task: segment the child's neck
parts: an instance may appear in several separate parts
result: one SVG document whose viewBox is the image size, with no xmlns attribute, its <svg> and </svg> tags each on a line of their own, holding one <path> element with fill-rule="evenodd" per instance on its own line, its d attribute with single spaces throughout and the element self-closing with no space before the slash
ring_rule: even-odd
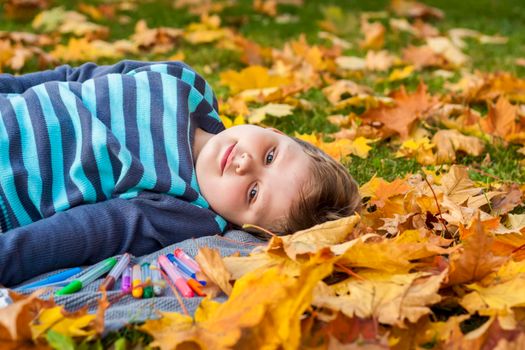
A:
<svg viewBox="0 0 525 350">
<path fill-rule="evenodd" d="M 193 156 L 193 162 L 196 163 L 196 162 L 201 150 L 208 141 L 208 140 L 214 136 L 214 134 L 209 133 L 205 131 L 200 128 L 196 128 L 195 130 L 194 141 L 192 146 Z"/>
</svg>

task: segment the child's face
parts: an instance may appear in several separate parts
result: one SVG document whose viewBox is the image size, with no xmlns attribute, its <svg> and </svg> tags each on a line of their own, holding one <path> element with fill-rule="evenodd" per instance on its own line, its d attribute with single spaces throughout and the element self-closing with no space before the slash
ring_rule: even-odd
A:
<svg viewBox="0 0 525 350">
<path fill-rule="evenodd" d="M 309 173 L 310 159 L 298 143 L 278 130 L 249 125 L 242 125 L 227 129 L 211 137 L 202 148 L 196 161 L 196 175 L 201 192 L 214 211 L 230 222 L 240 226 L 244 224 L 255 224 L 267 228 L 278 219 L 286 217 L 293 203 L 298 197 L 300 189 L 305 183 Z"/>
</svg>

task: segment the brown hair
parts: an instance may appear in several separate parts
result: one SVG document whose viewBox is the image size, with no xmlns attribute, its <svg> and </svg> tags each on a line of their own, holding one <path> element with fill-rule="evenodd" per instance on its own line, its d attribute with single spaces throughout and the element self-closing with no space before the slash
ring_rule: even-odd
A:
<svg viewBox="0 0 525 350">
<path fill-rule="evenodd" d="M 312 144 L 297 138 L 292 137 L 303 149 L 306 154 L 311 158 L 311 176 L 299 194 L 299 199 L 294 202 L 286 218 L 269 229 L 273 232 L 281 235 L 293 233 L 327 221 L 334 220 L 351 215 L 360 209 L 361 199 L 358 190 L 358 185 L 343 165 Z"/>
</svg>

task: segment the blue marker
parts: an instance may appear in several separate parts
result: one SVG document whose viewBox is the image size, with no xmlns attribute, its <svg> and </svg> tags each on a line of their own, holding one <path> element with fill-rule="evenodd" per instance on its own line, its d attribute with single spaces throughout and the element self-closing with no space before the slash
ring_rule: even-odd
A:
<svg viewBox="0 0 525 350">
<path fill-rule="evenodd" d="M 33 289 L 33 288 L 49 286 L 50 285 L 59 285 L 62 281 L 65 285 L 67 279 L 81 272 L 83 268 L 79 267 L 75 267 L 70 269 L 69 269 L 48 277 L 42 280 L 36 281 L 32 283 L 16 288 L 15 290 Z"/>
<path fill-rule="evenodd" d="M 196 277 L 196 275 L 194 271 L 190 269 L 187 265 L 183 263 L 172 254 L 171 253 L 166 255 L 170 261 L 174 263 L 180 270 L 190 277 L 195 279 Z"/>
</svg>

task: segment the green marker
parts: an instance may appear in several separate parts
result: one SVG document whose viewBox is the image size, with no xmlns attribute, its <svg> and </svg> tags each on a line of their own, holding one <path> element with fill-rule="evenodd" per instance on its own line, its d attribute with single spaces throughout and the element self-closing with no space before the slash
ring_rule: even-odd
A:
<svg viewBox="0 0 525 350">
<path fill-rule="evenodd" d="M 84 274 L 80 276 L 61 289 L 56 292 L 55 296 L 65 295 L 74 293 L 78 291 L 109 271 L 117 262 L 116 258 L 112 257 L 105 260 L 97 264 L 91 269 Z"/>
<path fill-rule="evenodd" d="M 146 262 L 141 265 L 142 275 L 142 280 L 144 284 L 145 285 L 143 294 L 143 298 L 151 298 L 153 295 L 153 289 L 151 276 L 150 269 L 150 264 Z"/>
</svg>

